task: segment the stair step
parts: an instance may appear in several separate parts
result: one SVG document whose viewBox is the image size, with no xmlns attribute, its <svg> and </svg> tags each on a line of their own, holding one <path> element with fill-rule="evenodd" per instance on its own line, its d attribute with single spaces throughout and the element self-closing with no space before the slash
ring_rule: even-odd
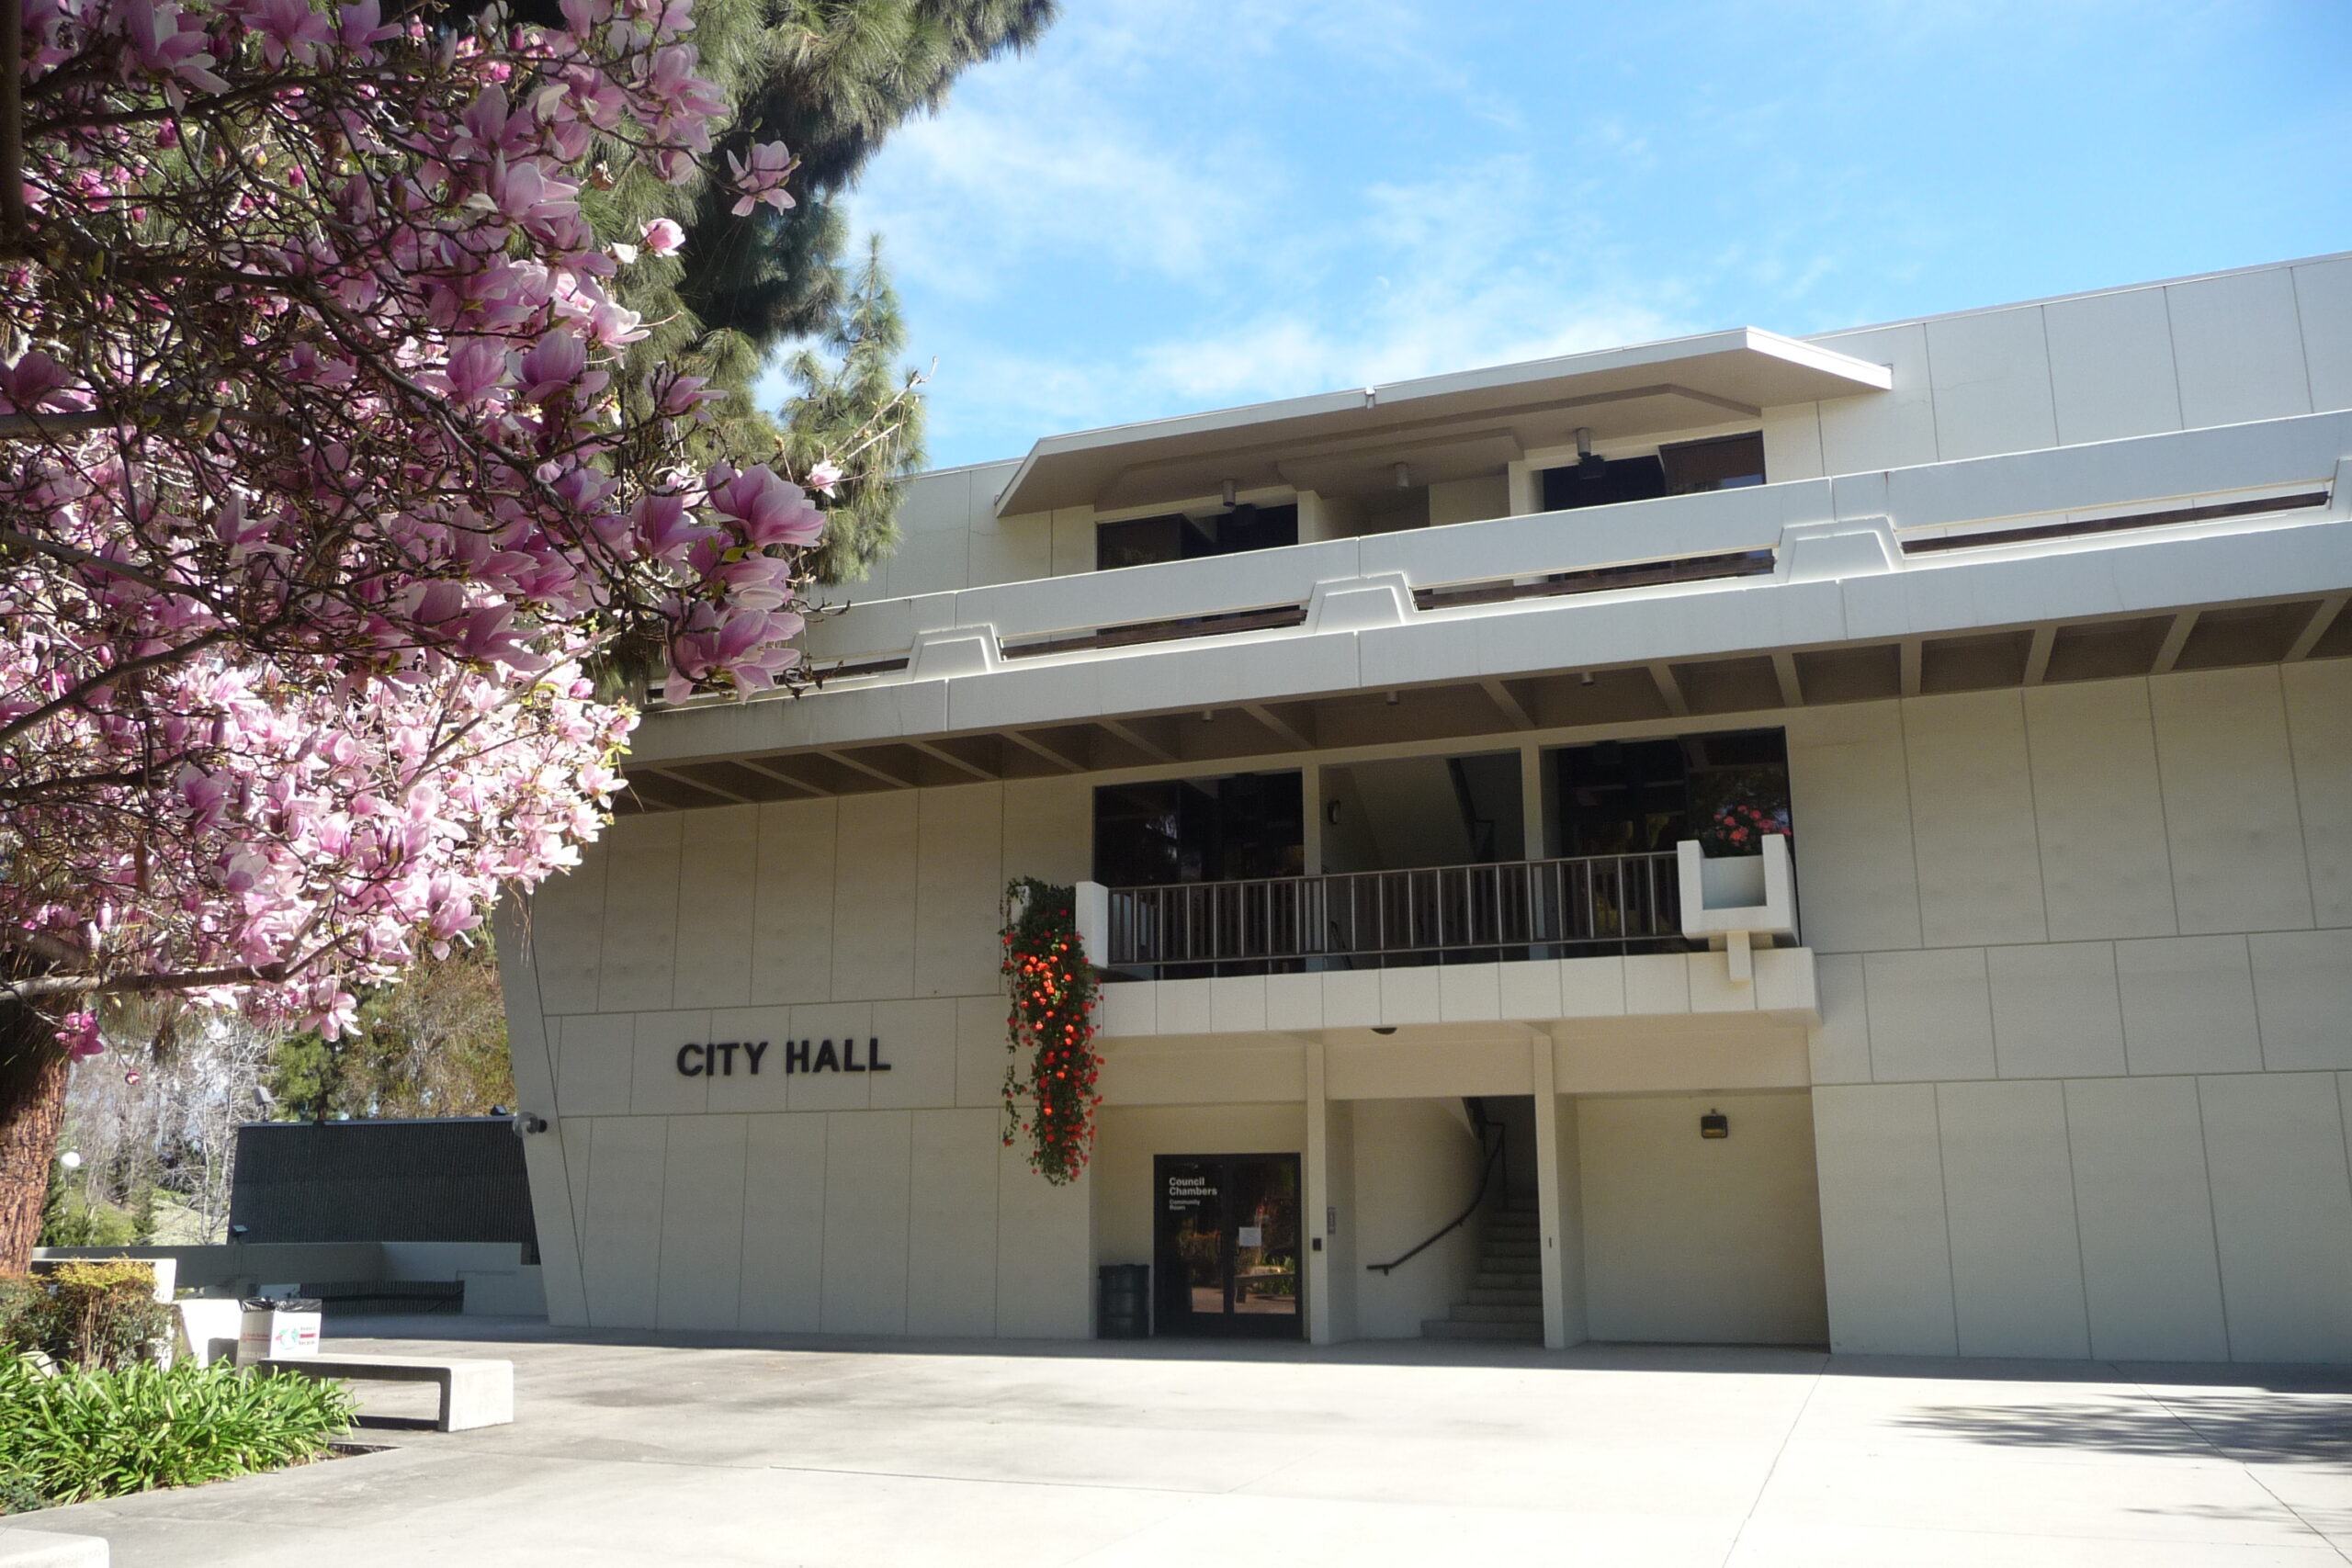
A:
<svg viewBox="0 0 2352 1568">
<path fill-rule="evenodd" d="M 1538 1243 L 1532 1239 L 1525 1241 L 1488 1241 L 1482 1250 L 1482 1256 L 1488 1258 L 1536 1258 L 1539 1254 Z"/>
<path fill-rule="evenodd" d="M 1533 1252 L 1520 1256 L 1508 1256 L 1482 1255 L 1479 1264 L 1480 1271 L 1493 1273 L 1534 1274 L 1541 1270 L 1540 1258 Z"/>
<path fill-rule="evenodd" d="M 1524 1285 L 1502 1288 L 1480 1286 L 1473 1289 L 1464 1299 L 1468 1303 L 1492 1305 L 1504 1304 L 1542 1306 L 1542 1293 L 1540 1288 Z"/>
<path fill-rule="evenodd" d="M 1465 1302 L 1455 1304 L 1451 1314 L 1456 1321 L 1535 1323 L 1540 1325 L 1543 1319 L 1543 1311 L 1540 1303 L 1484 1303 Z"/>
<path fill-rule="evenodd" d="M 1541 1321 L 1532 1325 L 1519 1323 L 1464 1321 L 1450 1319 L 1424 1320 L 1422 1337 L 1430 1339 L 1499 1341 L 1541 1344 L 1543 1339 Z"/>
<path fill-rule="evenodd" d="M 1536 1270 L 1532 1269 L 1514 1271 L 1505 1270 L 1481 1271 L 1473 1278 L 1474 1288 L 1481 1290 L 1500 1290 L 1534 1292 L 1540 1295 L 1540 1286 Z"/>
</svg>

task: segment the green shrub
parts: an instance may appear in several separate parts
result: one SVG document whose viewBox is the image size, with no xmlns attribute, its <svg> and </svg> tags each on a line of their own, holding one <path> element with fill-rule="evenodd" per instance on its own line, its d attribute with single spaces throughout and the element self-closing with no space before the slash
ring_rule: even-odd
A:
<svg viewBox="0 0 2352 1568">
<path fill-rule="evenodd" d="M 161 1368 L 149 1364 L 40 1375 L 21 1360 L 0 1361 L 0 1473 L 23 1477 L 36 1495 L 54 1504 L 82 1502 L 162 1487 L 191 1485 L 317 1460 L 349 1425 L 356 1404 L 345 1384 L 288 1374 L 245 1375 L 225 1366 Z"/>
<path fill-rule="evenodd" d="M 29 1478 L 16 1474 L 0 1473 L 0 1516 L 34 1511 L 46 1506 L 46 1501 Z"/>
<path fill-rule="evenodd" d="M 85 1368 L 119 1367 L 151 1359 L 154 1345 L 170 1337 L 174 1318 L 170 1305 L 156 1302 L 153 1267 L 141 1260 L 118 1260 L 65 1262 L 43 1274 L 25 1280 L 0 1280 L 0 1340 L 17 1352 L 40 1351 L 60 1363 Z"/>
</svg>

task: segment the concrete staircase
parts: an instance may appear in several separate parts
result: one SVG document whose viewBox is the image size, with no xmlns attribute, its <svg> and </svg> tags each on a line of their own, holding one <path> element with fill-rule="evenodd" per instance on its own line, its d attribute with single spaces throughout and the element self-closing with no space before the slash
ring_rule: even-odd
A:
<svg viewBox="0 0 2352 1568">
<path fill-rule="evenodd" d="M 1543 1310 L 1540 1277 L 1540 1230 L 1534 1198 L 1514 1196 L 1488 1213 L 1484 1225 L 1480 1260 L 1473 1289 L 1446 1318 L 1423 1320 L 1424 1338 L 1543 1343 Z"/>
</svg>

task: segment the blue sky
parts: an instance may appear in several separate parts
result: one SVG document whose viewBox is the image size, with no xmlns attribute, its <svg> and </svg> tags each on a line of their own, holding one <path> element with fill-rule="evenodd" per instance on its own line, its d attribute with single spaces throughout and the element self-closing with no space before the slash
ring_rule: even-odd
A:
<svg viewBox="0 0 2352 1568">
<path fill-rule="evenodd" d="M 2352 5 L 2343 0 L 1665 0 L 1609 6 L 1491 0 L 1065 0 L 1065 16 L 1033 55 L 972 70 L 943 113 L 899 131 L 851 201 L 856 221 L 883 232 L 929 386 L 934 466 L 1017 456 L 1046 434 L 1739 324 L 1800 333 L 2352 248 Z"/>
</svg>

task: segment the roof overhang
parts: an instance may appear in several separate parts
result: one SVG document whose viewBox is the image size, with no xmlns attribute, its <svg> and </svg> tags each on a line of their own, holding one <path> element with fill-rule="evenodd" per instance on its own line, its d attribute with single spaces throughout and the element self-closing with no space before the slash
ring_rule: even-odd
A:
<svg viewBox="0 0 2352 1568">
<path fill-rule="evenodd" d="M 1891 389 L 1891 368 L 1755 328 L 1742 328 L 1689 338 L 1495 367 L 1046 438 L 1034 447 L 995 504 L 999 516 L 1082 505 L 1110 510 L 1216 494 L 1227 479 L 1244 490 L 1286 487 L 1336 495 L 1381 487 L 1396 461 L 1408 462 L 1419 484 L 1469 477 L 1536 448 L 1564 445 L 1583 426 L 1602 440 L 1706 427 L 1759 416 L 1763 409 Z"/>
</svg>

